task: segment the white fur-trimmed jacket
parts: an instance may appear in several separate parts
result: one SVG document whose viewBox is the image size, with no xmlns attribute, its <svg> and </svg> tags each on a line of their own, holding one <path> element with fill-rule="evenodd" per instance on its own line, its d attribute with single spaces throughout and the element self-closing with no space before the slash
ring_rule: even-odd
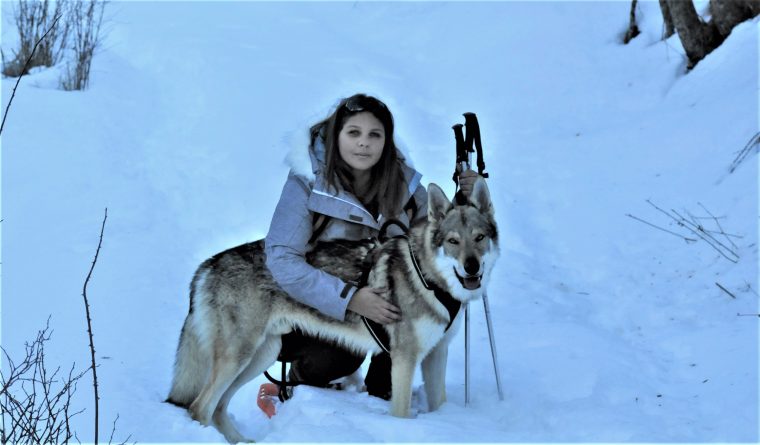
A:
<svg viewBox="0 0 760 445">
<path fill-rule="evenodd" d="M 305 261 L 305 254 L 312 247 L 308 243 L 313 234 L 314 213 L 329 216 L 329 222 L 317 240 L 344 239 L 356 240 L 377 236 L 380 228 L 385 221 L 395 218 L 407 225 L 427 217 L 427 192 L 420 182 L 421 174 L 402 161 L 402 169 L 407 186 L 406 193 L 402 202 L 407 203 L 413 197 L 416 208 L 412 222 L 405 212 L 388 217 L 382 214 L 376 219 L 364 207 L 356 197 L 341 188 L 336 195 L 329 190 L 324 175 L 324 146 L 317 140 L 316 148 L 308 150 L 308 158 L 293 151 L 287 160 L 291 168 L 274 213 L 265 241 L 266 263 L 276 282 L 294 299 L 338 320 L 344 319 L 348 303 L 357 290 L 353 285 L 313 267 Z M 400 230 L 394 225 L 387 230 L 390 236 L 399 234 Z M 399 159 L 407 159 L 399 152 Z M 304 153 L 302 148 L 297 152 Z"/>
</svg>

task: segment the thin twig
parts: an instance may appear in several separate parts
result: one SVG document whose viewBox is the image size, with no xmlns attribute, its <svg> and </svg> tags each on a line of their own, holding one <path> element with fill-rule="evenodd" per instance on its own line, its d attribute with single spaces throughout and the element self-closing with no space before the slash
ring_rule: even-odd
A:
<svg viewBox="0 0 760 445">
<path fill-rule="evenodd" d="M 750 316 L 755 317 L 755 316 L 760 317 L 760 313 L 750 314 L 745 314 L 737 313 L 737 316 L 742 316 L 742 317 L 746 316 Z"/>
<path fill-rule="evenodd" d="M 730 236 L 741 238 L 743 238 L 739 236 L 726 234 L 720 223 L 718 218 L 713 215 L 701 202 L 698 202 L 698 205 L 702 207 L 713 219 L 721 232 L 726 238 L 729 243 L 731 243 L 731 244 L 734 249 L 738 249 L 738 247 L 730 238 Z"/>
<path fill-rule="evenodd" d="M 734 263 L 738 263 L 739 255 L 715 239 L 715 238 L 701 230 L 701 226 L 695 224 L 687 220 L 677 212 L 674 210 L 670 210 L 674 213 L 672 214 L 662 209 L 647 199 L 646 202 L 662 213 L 664 214 L 673 220 L 680 226 L 685 228 L 693 233 L 712 247 L 723 257 Z M 731 255 L 736 258 L 729 257 L 720 247 L 722 247 Z M 692 228 L 687 224 L 692 224 L 696 229 Z"/>
<path fill-rule="evenodd" d="M 95 351 L 93 339 L 92 325 L 90 313 L 90 308 L 87 296 L 87 287 L 99 255 L 102 243 L 104 230 L 107 218 L 107 208 L 106 208 L 102 224 L 99 241 L 91 267 L 84 283 L 82 296 L 83 296 L 85 306 L 90 347 L 91 357 L 91 367 L 93 375 L 94 397 L 94 415 L 95 419 L 94 432 L 94 444 L 98 443 L 99 402 L 98 389 L 97 374 L 96 370 L 97 368 L 95 356 Z"/>
<path fill-rule="evenodd" d="M 734 299 L 736 299 L 736 296 L 720 284 L 718 282 L 714 283 L 722 290 Z"/>
<path fill-rule="evenodd" d="M 683 239 L 688 242 L 697 242 L 697 240 L 692 238 L 685 237 L 682 235 L 668 230 L 651 223 L 635 216 L 630 214 L 626 214 L 626 216 L 646 224 L 650 226 Z"/>
<path fill-rule="evenodd" d="M 113 442 L 113 437 L 116 429 L 116 425 L 119 418 L 119 415 L 118 412 L 113 422 L 113 424 L 111 433 L 108 444 L 112 444 Z"/>
<path fill-rule="evenodd" d="M 730 261 L 737 263 L 739 259 L 739 255 L 709 234 L 704 231 L 702 227 L 687 220 L 676 211 L 671 209 L 671 210 L 679 219 L 674 218 L 679 224 L 692 232 L 706 242 L 723 256 Z M 722 249 L 726 251 L 735 258 L 730 258 Z M 689 226 L 690 223 L 693 227 Z"/>
<path fill-rule="evenodd" d="M 2 430 L 0 434 L 3 443 L 68 443 L 70 438 L 69 421 L 69 409 L 71 400 L 76 388 L 76 383 L 87 371 L 74 375 L 74 364 L 67 376 L 60 375 L 61 367 L 56 368 L 51 374 L 47 370 L 44 346 L 51 337 L 49 318 L 46 327 L 38 332 L 34 341 L 25 343 L 25 353 L 22 361 L 17 364 L 10 357 L 6 350 L 2 351 L 6 359 L 7 374 L 0 370 L 0 381 L 2 388 L 0 392 L 0 416 L 2 416 Z M 59 390 L 53 387 L 60 382 Z M 65 429 L 66 437 L 61 437 Z"/>
<path fill-rule="evenodd" d="M 637 0 L 632 0 L 629 23 L 629 27 L 624 36 L 623 40 L 624 44 L 628 44 L 631 40 L 640 34 L 640 31 L 637 25 L 636 20 L 636 12 Z"/>
<path fill-rule="evenodd" d="M 22 73 L 18 78 L 13 89 L 12 94 L 6 107 L 4 115 L 1 123 L 0 124 L 0 133 L 1 135 L 12 102 L 15 96 L 16 91 L 21 79 L 26 71 L 33 57 L 36 50 L 39 45 L 47 36 L 56 25 L 61 16 L 60 14 L 59 16 L 55 18 L 51 26 L 35 44 L 30 54 L 25 63 Z"/>
<path fill-rule="evenodd" d="M 750 138 L 750 139 L 743 149 L 742 149 L 734 160 L 729 168 L 729 173 L 733 173 L 749 154 L 752 148 L 756 146 L 760 146 L 760 131 Z"/>
<path fill-rule="evenodd" d="M 697 232 L 704 234 L 713 241 L 725 249 L 733 254 L 738 257 L 738 255 L 733 252 L 732 249 L 722 243 L 710 234 L 715 232 L 705 230 L 704 226 L 693 221 L 689 221 L 676 211 L 674 210 L 670 210 L 675 214 L 685 223 L 690 223 Z M 692 215 L 687 212 L 690 216 Z"/>
<path fill-rule="evenodd" d="M 740 235 L 732 234 L 721 231 L 712 230 L 708 230 L 703 228 L 704 232 L 707 233 L 717 235 L 722 235 L 726 237 L 731 243 L 731 244 L 735 246 L 735 245 L 729 238 L 743 239 L 744 237 Z"/>
</svg>

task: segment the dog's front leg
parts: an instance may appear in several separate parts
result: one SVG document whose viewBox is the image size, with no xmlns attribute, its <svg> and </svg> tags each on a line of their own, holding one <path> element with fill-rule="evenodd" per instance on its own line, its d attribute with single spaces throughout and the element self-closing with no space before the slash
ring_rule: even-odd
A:
<svg viewBox="0 0 760 445">
<path fill-rule="evenodd" d="M 410 413 L 412 389 L 412 382 L 415 368 L 417 363 L 416 356 L 408 351 L 391 351 L 391 357 L 392 361 L 391 372 L 392 395 L 391 402 L 391 415 L 398 417 L 409 417 Z"/>
<path fill-rule="evenodd" d="M 445 380 L 448 345 L 446 341 L 440 341 L 433 349 L 423 360 L 421 365 L 425 391 L 426 391 L 429 412 L 437 409 L 446 401 Z"/>
</svg>

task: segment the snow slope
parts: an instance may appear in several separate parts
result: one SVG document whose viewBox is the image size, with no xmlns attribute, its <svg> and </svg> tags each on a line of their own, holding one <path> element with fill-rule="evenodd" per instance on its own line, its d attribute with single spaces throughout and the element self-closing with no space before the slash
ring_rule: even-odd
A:
<svg viewBox="0 0 760 445">
<path fill-rule="evenodd" d="M 489 293 L 506 398 L 498 402 L 482 309 L 473 310 L 473 401 L 464 407 L 462 331 L 450 349 L 447 379 L 448 401 L 439 411 L 404 420 L 389 417 L 387 402 L 362 394 L 301 387 L 270 421 L 254 405 L 260 379 L 241 390 L 230 406 L 241 431 L 262 442 L 758 442 L 758 316 L 758 298 L 758 173 L 757 150 L 731 175 L 727 167 L 758 129 L 758 20 L 739 25 L 727 41 L 689 74 L 678 37 L 660 42 L 662 22 L 656 1 L 639 3 L 641 35 L 627 46 L 619 42 L 627 24 L 629 2 L 362 3 L 116 2 L 109 4 L 109 36 L 94 62 L 91 89 L 81 93 L 55 90 L 57 67 L 22 78 L 2 139 L 2 345 L 14 356 L 50 318 L 54 333 L 46 358 L 54 365 L 86 367 L 89 355 L 81 294 L 106 207 L 108 211 L 103 247 L 88 292 L 92 306 L 101 390 L 101 432 L 119 415 L 115 440 L 146 442 L 219 442 L 223 437 L 191 420 L 185 411 L 161 402 L 167 394 L 178 334 L 187 311 L 187 285 L 197 264 L 224 248 L 263 237 L 287 173 L 282 157 L 293 144 L 304 145 L 306 127 L 328 114 L 339 98 L 361 91 L 380 96 L 395 113 L 398 135 L 425 178 L 452 193 L 453 139 L 450 128 L 469 110 L 479 115 L 502 242 L 502 254 Z M 703 241 L 684 242 L 696 237 L 647 202 L 694 216 L 709 230 L 722 229 L 720 240 L 739 256 L 734 264 Z M 79 439 L 92 442 L 92 389 L 80 383 L 76 403 L 87 410 L 74 419 Z M 12 3 L 2 2 L 2 47 L 13 46 Z M 2 79 L 3 109 L 16 79 Z M 630 216 L 682 235 L 668 234 Z"/>
</svg>

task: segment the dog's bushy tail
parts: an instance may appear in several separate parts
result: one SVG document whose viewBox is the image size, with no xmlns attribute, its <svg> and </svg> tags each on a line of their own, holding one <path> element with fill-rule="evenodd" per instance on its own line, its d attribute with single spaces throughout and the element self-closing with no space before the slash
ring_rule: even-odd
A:
<svg viewBox="0 0 760 445">
<path fill-rule="evenodd" d="M 212 358 L 208 345 L 203 343 L 204 327 L 208 325 L 208 312 L 203 310 L 206 295 L 203 289 L 209 270 L 207 259 L 198 269 L 194 275 L 190 287 L 190 309 L 183 326 L 176 355 L 172 385 L 169 395 L 165 402 L 187 408 L 193 402 L 200 392 L 209 376 Z"/>
<path fill-rule="evenodd" d="M 186 319 L 181 334 L 175 362 L 173 379 L 171 389 L 166 402 L 186 408 L 191 404 L 200 392 L 208 377 L 211 357 L 202 347 L 192 319 L 194 314 L 191 313 Z"/>
</svg>

